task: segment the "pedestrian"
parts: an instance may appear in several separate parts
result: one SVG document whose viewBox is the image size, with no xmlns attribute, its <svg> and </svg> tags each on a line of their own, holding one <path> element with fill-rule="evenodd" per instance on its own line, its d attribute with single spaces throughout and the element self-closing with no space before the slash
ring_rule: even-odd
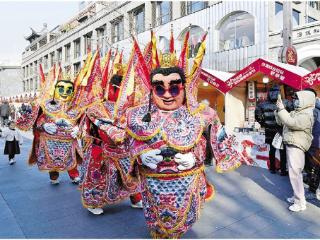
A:
<svg viewBox="0 0 320 240">
<path fill-rule="evenodd" d="M 274 112 L 277 108 L 276 104 L 277 98 L 280 93 L 280 88 L 278 85 L 274 85 L 269 89 L 268 94 L 268 99 L 259 104 L 258 105 L 255 111 L 255 117 L 261 126 L 265 128 L 265 143 L 269 144 L 270 147 L 269 152 L 270 169 L 270 173 L 275 174 L 276 172 L 276 163 L 275 158 L 276 148 L 271 144 L 276 134 L 282 132 L 282 126 L 278 125 L 276 121 Z M 279 149 L 280 155 L 280 167 L 281 171 L 280 176 L 287 176 L 286 163 L 286 154 L 285 149 Z"/>
<path fill-rule="evenodd" d="M 15 121 L 16 117 L 16 109 L 13 103 L 10 105 L 10 117 L 12 121 Z"/>
<path fill-rule="evenodd" d="M 10 113 L 10 107 L 8 101 L 4 101 L 4 102 L 0 107 L 0 113 L 2 121 L 2 126 L 5 126 L 7 123 Z"/>
<path fill-rule="evenodd" d="M 310 193 L 312 197 L 314 197 L 313 193 L 316 193 L 316 198 L 320 200 L 320 190 L 319 186 L 320 178 L 320 99 L 318 98 L 317 97 L 315 107 L 313 112 L 314 116 L 314 123 L 312 131 L 313 137 L 313 138 L 310 149 L 306 153 L 306 165 L 308 162 L 308 168 L 304 167 L 307 173 L 306 182 L 308 184 Z"/>
<path fill-rule="evenodd" d="M 306 209 L 306 203 L 302 172 L 305 164 L 305 152 L 309 150 L 312 140 L 312 128 L 314 123 L 313 112 L 315 104 L 315 94 L 310 91 L 297 91 L 293 97 L 294 110 L 289 113 L 285 108 L 280 95 L 278 97 L 277 104 L 277 110 L 275 111 L 275 115 L 277 123 L 283 125 L 283 142 L 286 146 L 286 150 L 288 163 L 289 175 L 290 182 L 293 190 L 294 196 L 287 199 L 288 202 L 293 204 L 289 208 L 290 211 L 298 212 Z"/>
<path fill-rule="evenodd" d="M 8 123 L 8 128 L 3 130 L 2 135 L 3 138 L 5 138 L 6 142 L 5 141 L 4 155 L 8 155 L 9 159 L 9 164 L 12 165 L 16 162 L 15 157 L 16 154 L 20 154 L 20 149 L 19 145 L 22 145 L 23 141 L 23 139 L 19 130 L 14 127 L 16 127 L 15 122 L 12 121 Z"/>
</svg>

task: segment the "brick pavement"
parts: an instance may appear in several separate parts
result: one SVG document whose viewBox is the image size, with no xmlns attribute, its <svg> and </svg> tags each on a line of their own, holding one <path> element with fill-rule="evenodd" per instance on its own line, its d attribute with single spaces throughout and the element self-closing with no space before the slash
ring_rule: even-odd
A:
<svg viewBox="0 0 320 240">
<path fill-rule="evenodd" d="M 35 167 L 28 166 L 26 161 L 31 145 L 32 134 L 27 133 L 25 143 L 22 147 L 22 154 L 17 156 L 17 163 L 9 167 L 6 156 L 0 155 L 0 238 L 149 238 L 142 211 L 138 209 L 132 209 L 128 200 L 113 206 L 105 206 L 105 214 L 95 217 L 83 208 L 80 201 L 80 194 L 75 185 L 71 184 L 67 175 L 62 173 L 60 186 L 53 186 L 49 184 L 48 174 L 39 172 Z M 184 237 L 189 238 L 320 238 L 320 223 L 318 219 L 320 215 L 319 203 L 316 199 L 307 204 L 307 210 L 301 213 L 292 213 L 287 210 L 288 204 L 284 201 L 291 193 L 288 178 L 270 174 L 267 170 L 253 167 L 243 166 L 237 170 L 229 173 L 221 174 L 215 173 L 211 167 L 207 169 L 207 176 L 216 188 L 216 197 L 211 201 L 206 203 L 200 219 Z M 0 151 L 3 151 L 4 140 L 0 138 Z"/>
</svg>

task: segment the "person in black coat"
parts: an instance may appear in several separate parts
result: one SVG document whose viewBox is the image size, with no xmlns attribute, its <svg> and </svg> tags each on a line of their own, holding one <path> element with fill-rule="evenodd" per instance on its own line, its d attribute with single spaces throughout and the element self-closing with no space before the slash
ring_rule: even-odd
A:
<svg viewBox="0 0 320 240">
<path fill-rule="evenodd" d="M 275 154 L 276 150 L 272 144 L 273 139 L 276 133 L 282 133 L 282 126 L 278 125 L 275 118 L 274 112 L 277 108 L 276 103 L 278 96 L 281 92 L 280 93 L 280 88 L 278 85 L 274 85 L 269 89 L 268 94 L 268 99 L 265 101 L 257 105 L 255 112 L 255 117 L 261 126 L 265 128 L 265 143 L 270 145 L 269 155 L 270 165 L 270 172 L 274 174 L 276 173 L 275 158 Z M 284 176 L 288 174 L 286 170 L 286 153 L 285 148 L 280 150 L 280 163 L 281 175 Z M 287 103 L 286 105 L 288 105 L 288 101 Z"/>
</svg>

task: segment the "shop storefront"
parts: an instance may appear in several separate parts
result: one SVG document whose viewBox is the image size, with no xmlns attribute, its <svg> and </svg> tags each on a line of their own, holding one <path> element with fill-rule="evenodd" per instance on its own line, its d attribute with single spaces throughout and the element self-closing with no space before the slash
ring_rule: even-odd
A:
<svg viewBox="0 0 320 240">
<path fill-rule="evenodd" d="M 312 87 L 319 91 L 320 89 L 320 68 L 311 73 L 307 70 L 303 68 L 278 62 L 273 62 L 262 59 L 258 59 L 235 74 L 219 72 L 205 70 L 201 79 L 209 84 L 215 90 L 211 91 L 204 90 L 200 83 L 198 94 L 198 100 L 205 99 L 210 99 L 210 106 L 215 108 L 225 124 L 227 131 L 236 136 L 241 146 L 241 152 L 249 158 L 252 165 L 267 168 L 268 166 L 269 145 L 265 143 L 265 131 L 255 119 L 255 110 L 258 104 L 266 101 L 268 91 L 273 85 L 279 85 L 282 99 L 286 99 L 290 100 L 294 91 Z M 278 152 L 276 156 L 279 160 Z M 217 96 L 217 99 L 213 99 Z"/>
</svg>

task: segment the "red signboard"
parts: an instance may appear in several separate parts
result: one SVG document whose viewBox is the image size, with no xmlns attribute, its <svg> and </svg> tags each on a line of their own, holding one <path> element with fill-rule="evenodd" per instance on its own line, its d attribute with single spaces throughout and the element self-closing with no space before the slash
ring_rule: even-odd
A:
<svg viewBox="0 0 320 240">
<path fill-rule="evenodd" d="M 237 73 L 225 82 L 229 89 L 230 90 L 241 82 L 247 80 L 253 76 L 258 73 L 262 73 L 272 79 L 277 80 L 294 88 L 299 90 L 302 89 L 302 76 L 301 76 L 281 67 L 280 67 L 275 64 L 270 62 L 263 59 L 258 59 Z"/>
<path fill-rule="evenodd" d="M 214 76 L 210 73 L 202 69 L 200 75 L 200 79 L 207 82 L 216 88 L 223 93 L 225 93 L 229 90 L 224 81 L 223 81 L 217 77 Z"/>
<path fill-rule="evenodd" d="M 291 65 L 297 65 L 297 53 L 294 47 L 288 47 L 286 50 L 286 62 Z"/>
<path fill-rule="evenodd" d="M 240 83 L 249 79 L 258 73 L 262 73 L 267 76 L 274 80 L 280 81 L 280 82 L 289 86 L 295 89 L 300 90 L 318 85 L 320 85 L 320 68 L 304 76 L 301 76 L 289 70 L 284 68 L 283 65 L 280 68 L 276 63 L 272 63 L 266 60 L 260 58 L 255 61 L 249 65 L 238 72 L 227 80 L 223 81 L 217 77 L 202 69 L 200 76 L 200 79 L 207 82 L 218 89 L 220 91 L 224 93 L 229 91 Z M 295 60 L 293 52 L 289 57 L 289 61 L 292 61 L 293 64 Z"/>
<path fill-rule="evenodd" d="M 303 88 L 311 87 L 315 86 L 320 85 L 320 68 L 319 68 L 314 71 L 308 74 L 303 77 Z"/>
</svg>

